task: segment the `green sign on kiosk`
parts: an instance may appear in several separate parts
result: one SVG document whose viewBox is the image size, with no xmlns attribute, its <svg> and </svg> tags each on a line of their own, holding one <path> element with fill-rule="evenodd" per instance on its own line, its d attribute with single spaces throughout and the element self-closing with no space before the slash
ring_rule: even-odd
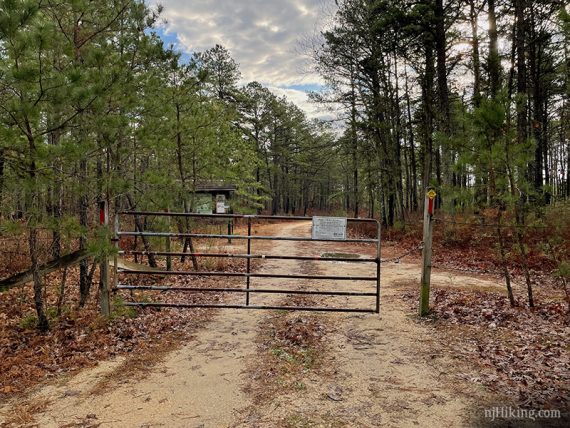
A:
<svg viewBox="0 0 570 428">
<path fill-rule="evenodd" d="M 201 214 L 212 214 L 213 210 L 213 206 L 212 195 L 208 193 L 196 193 L 194 203 L 194 212 Z"/>
</svg>

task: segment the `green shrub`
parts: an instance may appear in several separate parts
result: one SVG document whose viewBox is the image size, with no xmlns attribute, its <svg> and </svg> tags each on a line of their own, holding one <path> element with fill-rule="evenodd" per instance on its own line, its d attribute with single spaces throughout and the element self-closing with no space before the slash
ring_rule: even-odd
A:
<svg viewBox="0 0 570 428">
<path fill-rule="evenodd" d="M 25 329 L 29 329 L 33 328 L 37 325 L 38 319 L 36 315 L 34 314 L 30 314 L 25 316 L 20 320 L 19 324 L 20 328 Z"/>
</svg>

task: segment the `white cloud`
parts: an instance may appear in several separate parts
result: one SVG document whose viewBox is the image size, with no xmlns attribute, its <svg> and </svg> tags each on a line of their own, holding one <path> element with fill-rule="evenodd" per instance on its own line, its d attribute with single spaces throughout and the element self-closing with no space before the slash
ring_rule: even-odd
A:
<svg viewBox="0 0 570 428">
<path fill-rule="evenodd" d="M 319 115 L 315 107 L 309 103 L 304 91 L 285 88 L 290 86 L 322 84 L 322 79 L 311 70 L 310 60 L 299 53 L 300 42 L 304 39 L 318 35 L 334 8 L 334 0 L 163 0 L 159 2 L 164 6 L 163 16 L 166 20 L 164 31 L 168 34 L 175 33 L 178 37 L 178 49 L 187 52 L 203 51 L 219 44 L 229 49 L 233 57 L 240 65 L 244 83 L 256 80 L 269 87 L 276 93 L 284 94 L 312 117 Z"/>
<path fill-rule="evenodd" d="M 286 88 L 282 88 L 274 86 L 268 86 L 268 89 L 273 93 L 279 97 L 285 96 L 289 101 L 293 103 L 304 111 L 305 111 L 309 118 L 318 117 L 324 116 L 324 112 L 322 108 L 315 104 L 309 101 L 307 92 L 302 90 Z"/>
</svg>

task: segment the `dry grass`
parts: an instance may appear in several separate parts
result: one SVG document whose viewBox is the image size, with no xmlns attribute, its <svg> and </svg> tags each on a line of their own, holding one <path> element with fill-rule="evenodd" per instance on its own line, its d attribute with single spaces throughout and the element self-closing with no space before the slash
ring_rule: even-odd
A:
<svg viewBox="0 0 570 428">
<path fill-rule="evenodd" d="M 291 392 L 305 390 L 305 378 L 312 372 L 324 377 L 335 368 L 330 365 L 323 363 L 327 360 L 327 335 L 334 331 L 330 317 L 318 315 L 278 311 L 266 316 L 262 322 L 264 327 L 260 329 L 256 340 L 258 348 L 258 357 L 255 361 L 248 364 L 247 371 L 250 380 L 244 389 L 253 399 L 257 403 L 266 403 L 272 400 L 275 396 Z M 306 298 L 296 298 L 292 305 L 309 305 L 314 304 Z"/>
<path fill-rule="evenodd" d="M 342 420 L 328 415 L 319 415 L 314 417 L 310 417 L 296 413 L 294 413 L 285 417 L 277 426 L 280 428 L 319 428 L 323 427 L 330 428 L 341 428 L 350 426 L 350 421 L 343 419 Z"/>
<path fill-rule="evenodd" d="M 110 390 L 119 380 L 123 381 L 126 379 L 135 380 L 139 380 L 148 376 L 153 368 L 160 364 L 172 352 L 184 346 L 185 340 L 189 339 L 188 335 L 180 333 L 175 333 L 161 342 L 155 343 L 137 354 L 128 358 L 111 372 L 105 374 L 86 394 L 89 395 L 100 395 Z"/>
<path fill-rule="evenodd" d="M 0 427 L 5 428 L 29 426 L 34 424 L 36 415 L 46 410 L 47 408 L 53 400 L 45 397 L 36 397 L 25 401 L 12 407 L 9 415 L 4 422 L 0 423 Z"/>
</svg>

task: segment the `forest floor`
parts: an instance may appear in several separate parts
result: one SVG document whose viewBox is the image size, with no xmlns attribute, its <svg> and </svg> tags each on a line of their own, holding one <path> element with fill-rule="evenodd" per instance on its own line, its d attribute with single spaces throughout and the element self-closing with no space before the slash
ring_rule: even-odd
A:
<svg viewBox="0 0 570 428">
<path fill-rule="evenodd" d="M 520 306 L 511 310 L 505 303 L 503 280 L 494 276 L 438 270 L 431 275 L 435 307 L 433 317 L 421 322 L 415 314 L 420 267 L 417 254 L 403 262 L 382 264 L 382 314 L 315 314 L 303 312 L 222 310 L 197 312 L 196 321 L 180 329 L 180 336 L 166 336 L 167 325 L 149 335 L 165 334 L 164 345 L 124 352 L 73 375 L 61 375 L 14 395 L 6 393 L 0 398 L 0 426 L 79 427 L 224 427 L 301 427 L 518 426 L 567 426 L 570 390 L 570 329 L 560 290 L 537 287 L 538 307 L 532 311 Z M 264 262 L 258 271 L 272 274 L 298 272 L 325 275 L 373 275 L 373 264 L 325 263 L 288 260 Z M 261 248 L 275 254 L 317 255 L 327 252 L 339 252 L 337 244 L 278 241 Z M 563 418 L 522 420 L 485 417 L 485 411 L 498 406 L 516 409 L 561 409 Z M 332 300 L 320 298 L 299 298 L 255 295 L 252 304 L 323 304 Z M 301 236 L 309 234 L 309 223 L 279 224 L 279 235 Z M 373 307 L 373 298 L 332 298 L 336 305 L 346 304 Z M 382 258 L 395 257 L 406 249 L 394 244 L 383 249 Z M 283 287 L 287 281 L 263 278 L 263 287 Z M 366 252 L 362 246 L 343 244 L 342 252 Z M 315 280 L 312 285 L 319 289 L 330 288 L 330 284 Z M 262 280 L 257 278 L 251 286 L 259 286 Z M 517 284 L 517 295 L 524 295 Z"/>
</svg>

